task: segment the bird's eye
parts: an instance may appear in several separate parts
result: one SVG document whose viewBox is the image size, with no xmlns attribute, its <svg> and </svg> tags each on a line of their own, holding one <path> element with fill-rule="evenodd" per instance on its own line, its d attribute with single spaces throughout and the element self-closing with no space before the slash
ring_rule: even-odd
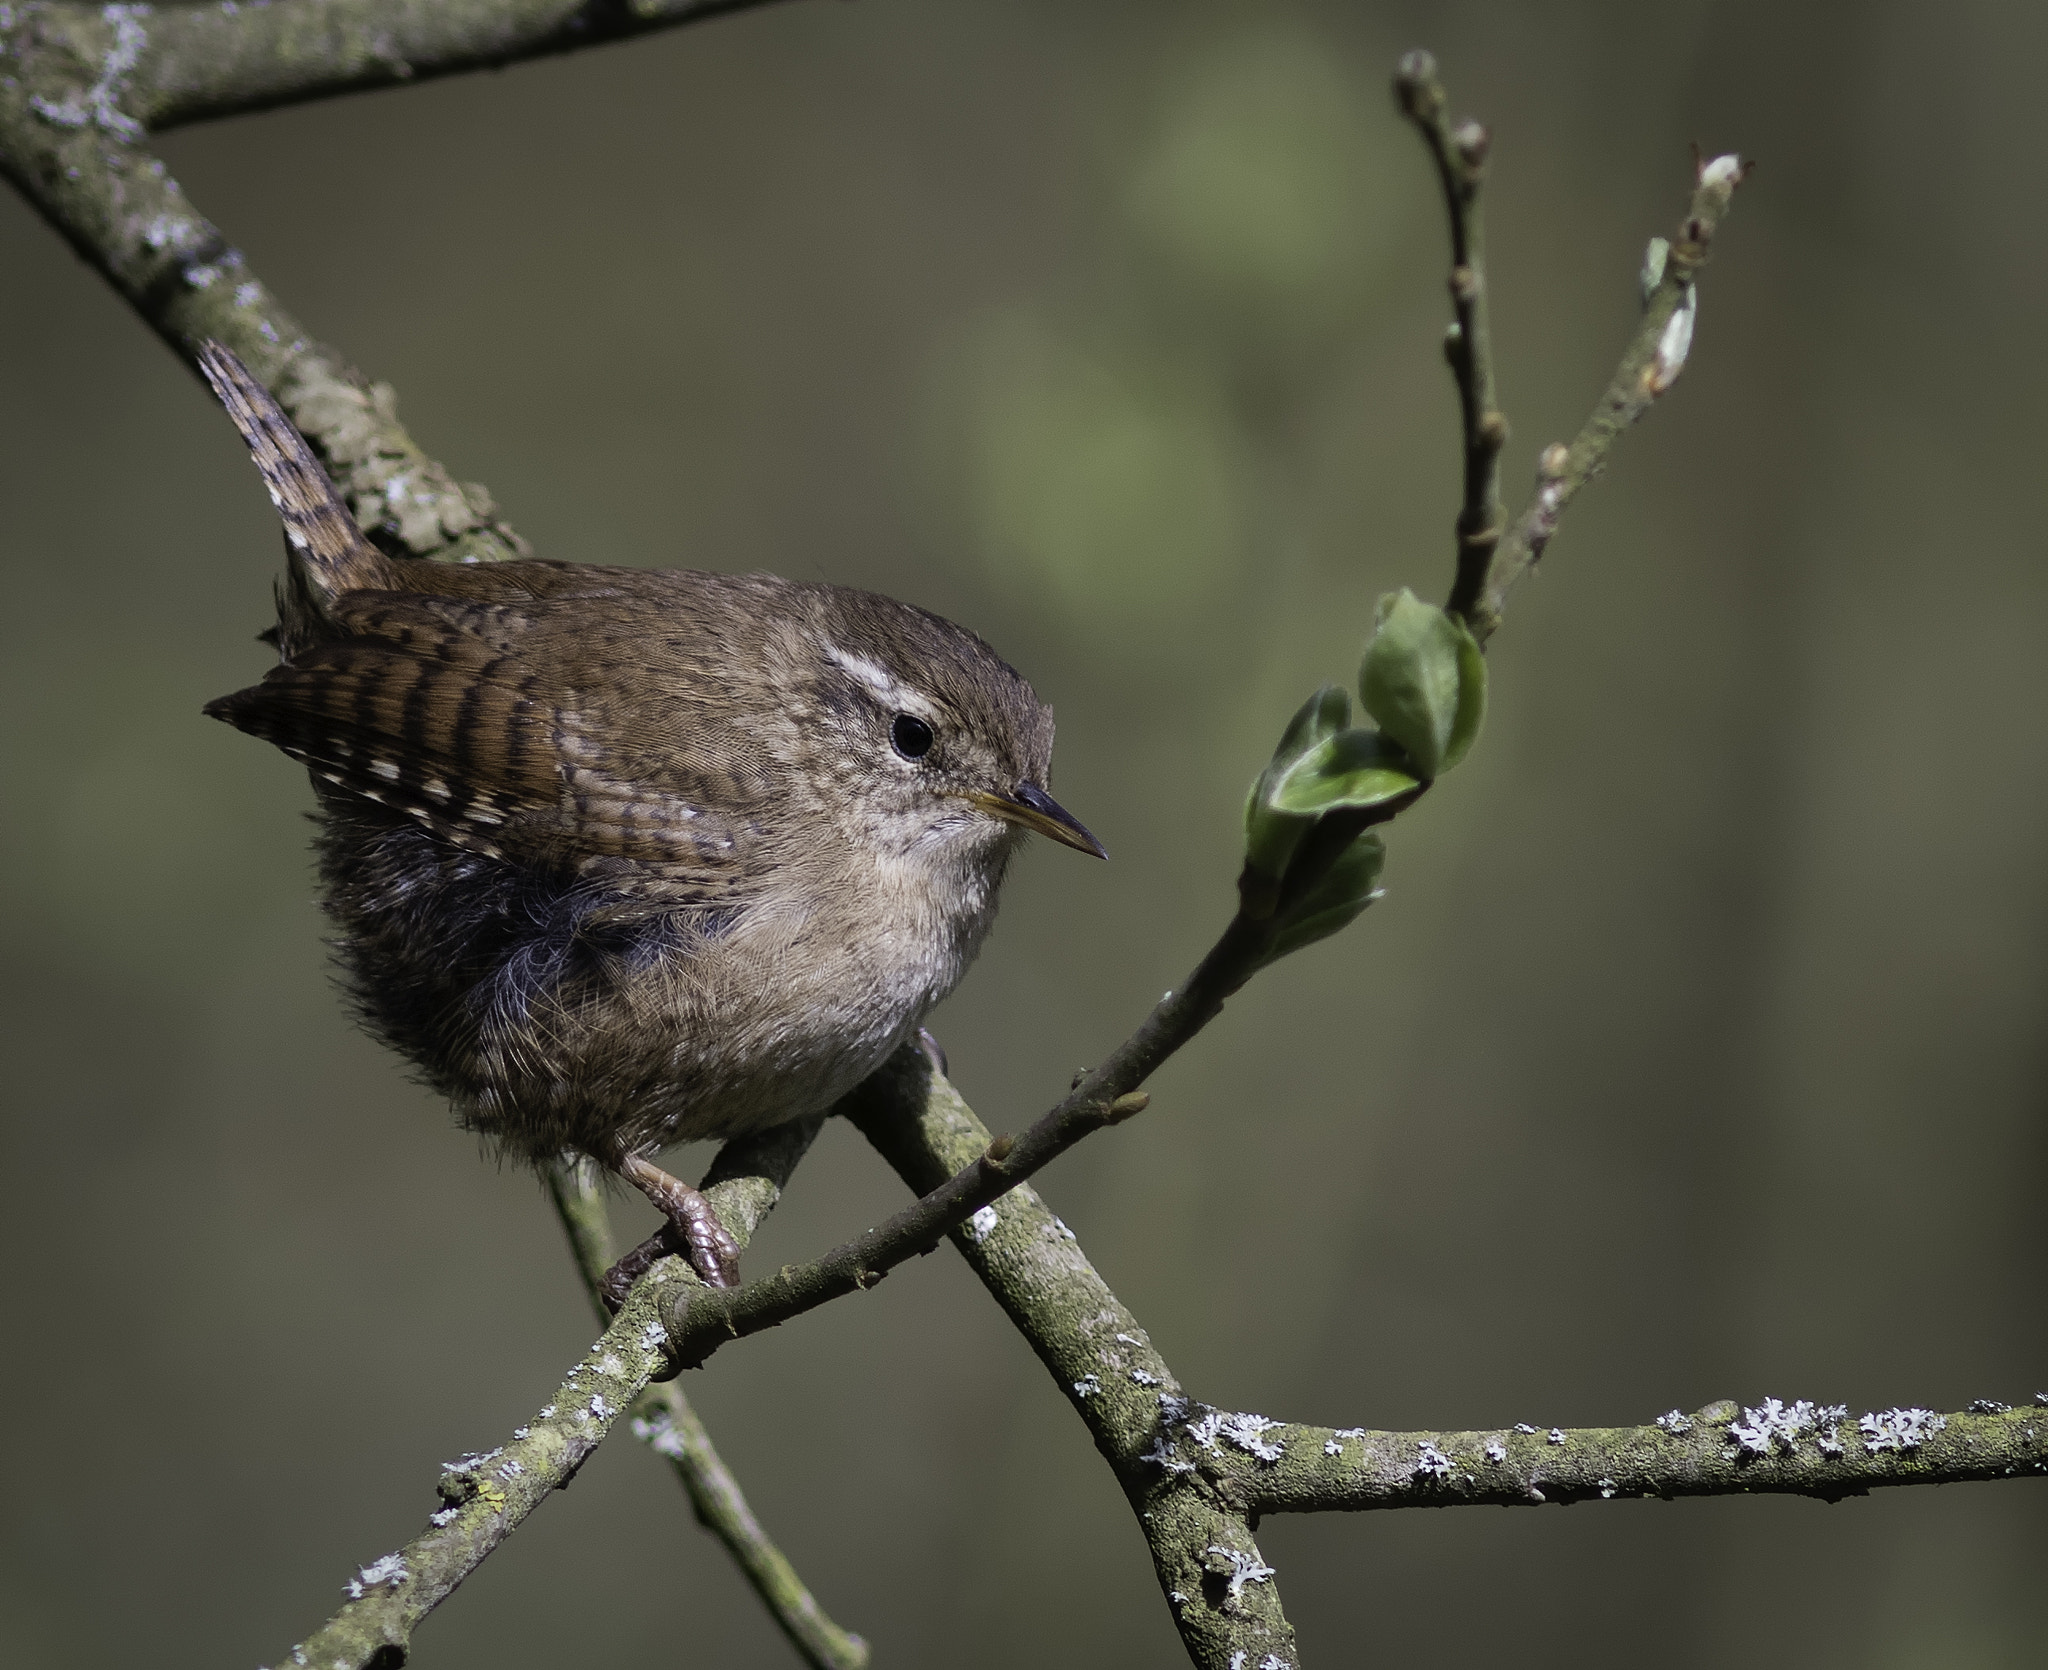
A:
<svg viewBox="0 0 2048 1670">
<path fill-rule="evenodd" d="M 892 744 L 898 753 L 909 759 L 919 759 L 928 753 L 934 742 L 934 734 L 930 726 L 921 719 L 906 713 L 898 713 L 893 719 L 891 731 Z"/>
</svg>

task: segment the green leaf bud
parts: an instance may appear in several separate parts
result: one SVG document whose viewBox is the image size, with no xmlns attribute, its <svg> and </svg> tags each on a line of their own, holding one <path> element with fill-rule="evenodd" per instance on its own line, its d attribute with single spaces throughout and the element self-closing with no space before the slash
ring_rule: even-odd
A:
<svg viewBox="0 0 2048 1670">
<path fill-rule="evenodd" d="M 1329 936 L 1349 925 L 1378 895 L 1377 885 L 1384 864 L 1385 846 L 1376 831 L 1363 832 L 1316 886 L 1288 909 L 1279 926 L 1267 961 L 1275 960 Z"/>
<path fill-rule="evenodd" d="M 1248 863 L 1259 874 L 1277 882 L 1301 839 L 1313 825 L 1313 816 L 1288 813 L 1275 807 L 1274 794 L 1290 770 L 1307 754 L 1348 726 L 1351 715 L 1350 695 L 1342 687 L 1331 683 L 1318 690 L 1291 720 L 1270 762 L 1250 790 L 1245 814 Z"/>
<path fill-rule="evenodd" d="M 1323 741 L 1291 766 L 1276 785 L 1270 802 L 1277 811 L 1311 820 L 1334 810 L 1371 808 L 1412 793 L 1421 786 L 1405 753 L 1378 732 L 1351 728 Z"/>
<path fill-rule="evenodd" d="M 1406 589 L 1380 598 L 1377 630 L 1365 651 L 1359 675 L 1362 703 L 1386 734 L 1407 754 L 1410 770 L 1429 781 L 1459 762 L 1477 737 L 1484 715 L 1486 676 L 1484 657 L 1463 623 L 1442 609 L 1422 602 Z"/>
</svg>

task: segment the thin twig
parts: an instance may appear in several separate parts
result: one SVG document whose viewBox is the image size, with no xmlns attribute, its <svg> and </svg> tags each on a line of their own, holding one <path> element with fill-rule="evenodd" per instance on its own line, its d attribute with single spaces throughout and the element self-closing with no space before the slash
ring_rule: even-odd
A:
<svg viewBox="0 0 2048 1670">
<path fill-rule="evenodd" d="M 1204 1027 L 1265 961 L 1275 935 L 1272 921 L 1254 922 L 1240 912 L 1182 987 L 1165 995 L 1135 1032 L 1099 1066 L 1083 1076 L 1066 1098 L 1016 1138 L 995 1138 L 980 1156 L 883 1224 L 813 1260 L 735 1289 L 712 1290 L 691 1282 L 675 1286 L 669 1318 L 678 1367 L 696 1367 L 727 1341 L 765 1330 L 842 1296 L 870 1288 L 907 1259 L 931 1251 L 946 1234 L 1090 1135 L 1141 1111 L 1146 1101 L 1137 1086 Z"/>
<path fill-rule="evenodd" d="M 867 1642 L 833 1622 L 824 1612 L 788 1560 L 762 1529 L 738 1482 L 718 1454 L 704 1425 L 674 1382 L 646 1387 L 628 1411 L 632 1433 L 667 1459 L 689 1497 L 699 1523 L 725 1546 L 797 1651 L 818 1670 L 862 1670 L 870 1657 Z M 549 1187 L 600 1324 L 610 1320 L 599 1283 L 615 1257 L 604 1197 L 594 1165 L 585 1160 L 564 1160 L 547 1169 Z M 822 1120 L 784 1128 L 806 1149 Z M 717 1169 L 705 1184 L 716 1186 Z"/>
<path fill-rule="evenodd" d="M 1749 167 L 1736 156 L 1726 155 L 1697 163 L 1689 213 L 1665 252 L 1653 286 L 1648 289 L 1641 321 L 1626 346 L 1613 379 L 1583 427 L 1569 444 L 1552 444 L 1541 457 L 1535 494 L 1502 540 L 1468 606 L 1452 602 L 1482 645 L 1499 625 L 1507 592 L 1541 557 L 1572 497 L 1604 469 L 1615 442 L 1673 385 L 1687 361 L 1696 309 L 1695 277 L 1710 255 L 1712 242 Z"/>
<path fill-rule="evenodd" d="M 1456 523 L 1456 580 L 1447 608 L 1466 615 L 1480 592 L 1502 532 L 1503 511 L 1499 488 L 1499 460 L 1510 429 L 1498 406 L 1491 348 L 1481 192 L 1490 136 L 1485 126 L 1471 119 L 1452 126 L 1447 117 L 1448 102 L 1431 54 L 1414 50 L 1402 58 L 1394 82 L 1398 103 L 1430 148 L 1445 202 L 1451 242 L 1451 267 L 1448 284 L 1455 315 L 1443 345 L 1460 397 L 1464 467 L 1463 501 Z"/>
</svg>

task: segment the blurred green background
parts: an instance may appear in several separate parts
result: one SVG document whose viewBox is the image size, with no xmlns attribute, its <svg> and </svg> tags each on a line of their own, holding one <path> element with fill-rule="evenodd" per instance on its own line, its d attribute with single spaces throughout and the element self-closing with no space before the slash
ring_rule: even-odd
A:
<svg viewBox="0 0 2048 1670">
<path fill-rule="evenodd" d="M 1682 212 L 1692 141 L 1761 158 L 1706 279 L 1692 368 L 1577 509 L 1495 645 L 1491 729 L 1460 773 L 1390 834 L 1389 897 L 1355 929 L 1268 974 L 1156 1081 L 1153 1108 L 1047 1173 L 1044 1190 L 1198 1396 L 1280 1417 L 1386 1426 L 1631 1422 L 1726 1395 L 1954 1406 L 2044 1388 L 2048 610 L 2041 513 L 2046 15 L 2017 5 L 1539 5 L 871 0 L 775 8 L 618 49 L 174 134 L 169 164 L 291 309 L 399 393 L 414 434 L 552 557 L 774 571 L 880 588 L 972 624 L 1059 708 L 1058 790 L 1116 860 L 1032 851 L 981 966 L 933 1022 L 988 1123 L 1020 1126 L 1178 981 L 1228 911 L 1242 791 L 1300 698 L 1352 669 L 1379 591 L 1444 589 L 1457 484 L 1441 226 L 1422 152 L 1385 90 L 1403 48 L 1433 46 L 1463 112 L 1493 125 L 1492 276 L 1512 494 L 1585 413 L 1630 326 L 1641 246 Z M 338 1604 L 346 1575 L 419 1528 L 438 1462 L 516 1425 L 591 1336 L 559 1234 L 530 1178 L 498 1169 L 341 1014 L 310 895 L 302 772 L 197 710 L 257 674 L 279 539 L 240 444 L 196 383 L 38 221 L 0 200 L 0 917 L 8 1486 L 0 1516 L 0 1660 L 27 1667 L 265 1663 Z M 1179 1652 L 1128 1511 L 1053 1386 L 949 1253 L 721 1356 L 686 1383 L 775 1535 L 881 1666 L 1174 1663 Z M 1261 1535 L 1312 1664 L 2006 1667 L 2048 1659 L 2048 1486 L 2027 1480 L 1824 1505 L 1775 1499 L 1269 1520 Z M 787 1651 L 652 1457 L 617 1441 L 420 1632 L 421 1664 L 787 1664 Z M 849 1131 L 830 1131 L 757 1246 L 755 1268 L 815 1251 L 894 1208 L 902 1190 Z"/>
</svg>

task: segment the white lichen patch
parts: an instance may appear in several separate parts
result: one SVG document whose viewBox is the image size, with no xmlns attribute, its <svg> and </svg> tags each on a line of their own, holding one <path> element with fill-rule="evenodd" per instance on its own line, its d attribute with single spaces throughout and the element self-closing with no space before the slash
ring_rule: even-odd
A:
<svg viewBox="0 0 2048 1670">
<path fill-rule="evenodd" d="M 1050 1239 L 1074 1242 L 1077 1238 L 1072 1230 L 1055 1214 L 1044 1228 L 1044 1234 Z"/>
<path fill-rule="evenodd" d="M 1265 1434 L 1279 1429 L 1283 1424 L 1257 1414 L 1233 1413 L 1222 1417 L 1219 1427 L 1222 1436 L 1237 1447 L 1263 1461 L 1277 1461 L 1284 1453 L 1283 1445 L 1266 1439 Z"/>
<path fill-rule="evenodd" d="M 1152 1387 L 1159 1384 L 1158 1377 L 1143 1369 L 1131 1369 L 1129 1373 L 1129 1379 L 1135 1384 L 1142 1387 Z"/>
<path fill-rule="evenodd" d="M 1418 1457 L 1413 1471 L 1416 1478 L 1438 1481 L 1449 1477 L 1453 1470 L 1453 1462 L 1431 1440 L 1419 1440 L 1418 1445 Z"/>
<path fill-rule="evenodd" d="M 346 1583 L 345 1591 L 349 1599 L 362 1599 L 370 1590 L 380 1587 L 396 1587 L 407 1580 L 410 1574 L 400 1553 L 390 1553 L 360 1569 L 356 1576 Z"/>
<path fill-rule="evenodd" d="M 1681 1436 L 1691 1431 L 1693 1424 L 1690 1418 L 1676 1407 L 1655 1418 L 1655 1425 L 1675 1436 Z"/>
<path fill-rule="evenodd" d="M 644 1326 L 638 1338 L 639 1347 L 644 1351 L 657 1351 L 667 1342 L 667 1330 L 659 1320 L 650 1319 Z"/>
<path fill-rule="evenodd" d="M 1799 1437 L 1813 1426 L 1814 1406 L 1809 1400 L 1800 1399 L 1788 1406 L 1775 1397 L 1766 1397 L 1760 1406 L 1743 1410 L 1740 1418 L 1730 1423 L 1728 1430 L 1740 1452 L 1761 1456 L 1769 1454 L 1774 1446 L 1788 1452 L 1794 1448 Z"/>
<path fill-rule="evenodd" d="M 1168 1444 L 1164 1436 L 1157 1436 L 1154 1441 L 1153 1447 L 1139 1458 L 1141 1462 L 1149 1463 L 1159 1466 L 1171 1476 L 1180 1476 L 1196 1471 L 1195 1464 L 1179 1457 Z"/>
<path fill-rule="evenodd" d="M 1567 1436 L 1563 1429 L 1553 1427 L 1546 1436 L 1546 1442 L 1554 1446 L 1564 1446 L 1567 1441 Z"/>
<path fill-rule="evenodd" d="M 1204 1551 L 1212 1570 L 1227 1576 L 1225 1607 L 1234 1608 L 1240 1603 L 1243 1590 L 1248 1583 L 1269 1583 L 1278 1571 L 1263 1561 L 1255 1552 L 1248 1552 L 1221 1545 L 1211 1544 Z"/>
<path fill-rule="evenodd" d="M 1085 1399 L 1098 1395 L 1102 1389 L 1099 1377 L 1093 1374 L 1088 1374 L 1072 1383 L 1074 1393 L 1078 1398 Z"/>
<path fill-rule="evenodd" d="M 1488 1462 L 1497 1465 L 1504 1463 L 1508 1453 L 1504 1444 L 1498 1439 L 1489 1441 L 1485 1446 L 1482 1453 Z"/>
<path fill-rule="evenodd" d="M 1972 1399 L 1966 1407 L 1968 1412 L 1979 1414 L 2001 1414 L 2010 1412 L 2011 1406 L 1999 1400 L 1990 1398 Z"/>
<path fill-rule="evenodd" d="M 630 1423 L 633 1435 L 658 1453 L 677 1461 L 686 1458 L 686 1448 L 682 1438 L 665 1412 L 651 1420 L 637 1417 Z"/>
<path fill-rule="evenodd" d="M 1596 1483 L 1596 1488 L 1603 1499 L 1612 1499 L 1617 1493 L 1617 1487 L 1614 1480 L 1610 1478 L 1602 1478 Z"/>
<path fill-rule="evenodd" d="M 1189 1438 L 1200 1447 L 1211 1450 L 1215 1449 L 1225 1416 L 1223 1412 L 1211 1408 L 1196 1420 L 1187 1424 L 1185 1429 Z"/>
<path fill-rule="evenodd" d="M 982 1243 L 998 1227 L 999 1219 L 996 1209 L 992 1206 L 983 1206 L 972 1214 L 964 1227 L 966 1235 L 976 1244 Z"/>
<path fill-rule="evenodd" d="M 1529 1423 L 1517 1422 L 1512 1430 L 1524 1435 L 1534 1435 L 1539 1429 Z"/>
<path fill-rule="evenodd" d="M 150 15 L 150 7 L 143 4 L 108 4 L 101 9 L 101 18 L 113 27 L 113 42 L 101 62 L 99 76 L 91 85 L 63 100 L 52 100 L 36 94 L 28 100 L 31 110 L 53 125 L 75 128 L 93 125 L 126 140 L 143 136 L 142 124 L 119 108 L 119 99 L 146 46 L 148 37 L 141 20 Z"/>
<path fill-rule="evenodd" d="M 593 1420 L 604 1420 L 614 1412 L 612 1408 L 601 1395 L 593 1395 L 587 1407 L 587 1416 Z"/>
<path fill-rule="evenodd" d="M 1866 1413 L 1858 1419 L 1865 1450 L 1873 1454 L 1886 1450 L 1902 1451 L 1917 1448 L 1946 1427 L 1946 1417 L 1929 1409 L 1896 1407 L 1887 1411 Z"/>
</svg>

